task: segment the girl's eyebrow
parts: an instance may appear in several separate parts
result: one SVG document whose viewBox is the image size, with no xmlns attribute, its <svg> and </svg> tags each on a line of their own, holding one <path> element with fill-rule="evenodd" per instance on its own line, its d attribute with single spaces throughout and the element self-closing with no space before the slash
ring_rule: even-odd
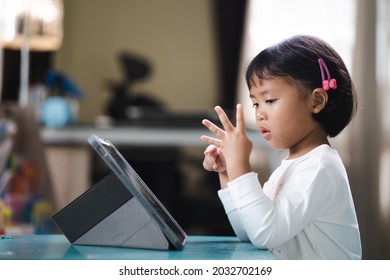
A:
<svg viewBox="0 0 390 280">
<path fill-rule="evenodd" d="M 269 90 L 266 89 L 262 91 L 258 93 L 258 94 L 262 96 L 270 92 L 269 91 Z M 249 95 L 250 98 L 255 98 L 255 97 L 251 92 Z"/>
</svg>

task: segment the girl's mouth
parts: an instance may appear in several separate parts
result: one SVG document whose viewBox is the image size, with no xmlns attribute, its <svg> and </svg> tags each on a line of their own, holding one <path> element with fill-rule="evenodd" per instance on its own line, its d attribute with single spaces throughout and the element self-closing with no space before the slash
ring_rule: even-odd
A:
<svg viewBox="0 0 390 280">
<path fill-rule="evenodd" d="M 271 133 L 269 129 L 268 131 L 268 129 L 264 127 L 260 127 L 259 130 L 259 131 L 263 137 L 264 139 L 269 140 L 270 138 Z"/>
</svg>

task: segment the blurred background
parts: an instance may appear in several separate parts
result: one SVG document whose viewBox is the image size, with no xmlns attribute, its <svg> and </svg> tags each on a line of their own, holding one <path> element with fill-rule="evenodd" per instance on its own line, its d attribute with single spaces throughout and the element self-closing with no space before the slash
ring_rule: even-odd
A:
<svg viewBox="0 0 390 280">
<path fill-rule="evenodd" d="M 20 17 L 10 18 L 11 1 L 0 0 L 0 83 L 2 112 L 1 146 L 11 139 L 1 152 L 3 163 L 0 190 L 0 208 L 4 232 L 47 232 L 55 229 L 44 226 L 45 217 L 62 208 L 108 173 L 107 168 L 94 154 L 85 142 L 90 133 L 104 136 L 112 141 L 189 234 L 229 235 L 233 234 L 217 198 L 218 182 L 215 174 L 208 174 L 201 167 L 204 144 L 198 139 L 204 132 L 199 120 L 205 117 L 214 118 L 212 108 L 218 103 L 231 112 L 238 101 L 244 104 L 249 133 L 256 144 L 252 162 L 263 183 L 284 154 L 270 150 L 253 130 L 253 115 L 244 81 L 245 67 L 256 54 L 266 47 L 295 34 L 310 34 L 323 38 L 339 51 L 352 75 L 359 98 L 359 111 L 351 126 L 331 142 L 341 154 L 348 171 L 362 235 L 364 259 L 390 259 L 390 115 L 386 113 L 390 102 L 390 0 L 236 0 L 232 1 L 214 0 L 95 0 L 37 1 L 38 10 L 51 16 L 51 29 L 44 29 L 43 23 L 28 32 L 23 27 L 28 21 Z M 22 35 L 21 39 L 7 33 L 9 24 Z M 36 41 L 31 34 L 53 39 Z M 19 0 L 20 4 L 34 6 L 27 0 Z M 30 9 L 29 17 L 39 16 Z M 16 227 L 17 223 L 34 227 Z"/>
</svg>

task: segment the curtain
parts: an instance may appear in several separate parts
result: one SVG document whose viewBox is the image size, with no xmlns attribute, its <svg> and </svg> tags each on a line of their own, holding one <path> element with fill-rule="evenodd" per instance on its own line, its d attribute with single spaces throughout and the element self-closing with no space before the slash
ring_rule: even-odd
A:
<svg viewBox="0 0 390 280">
<path fill-rule="evenodd" d="M 364 259 L 390 259 L 389 245 L 390 235 L 388 231 L 388 215 L 384 215 L 382 208 L 387 206 L 380 204 L 381 195 L 380 178 L 383 172 L 389 173 L 390 168 L 383 168 L 381 159 L 381 155 L 385 154 L 386 143 L 383 125 L 383 115 L 381 111 L 382 97 L 378 87 L 378 63 L 383 57 L 384 53 L 378 54 L 378 43 L 377 22 L 377 3 L 381 0 L 357 0 L 356 35 L 352 74 L 356 89 L 358 93 L 359 107 L 357 115 L 351 127 L 349 148 L 351 161 L 348 170 L 361 232 Z"/>
</svg>

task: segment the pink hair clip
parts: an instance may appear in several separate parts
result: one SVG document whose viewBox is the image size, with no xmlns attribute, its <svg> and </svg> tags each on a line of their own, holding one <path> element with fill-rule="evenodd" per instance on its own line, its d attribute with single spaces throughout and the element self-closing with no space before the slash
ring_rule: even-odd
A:
<svg viewBox="0 0 390 280">
<path fill-rule="evenodd" d="M 331 78 L 330 75 L 328 68 L 325 62 L 322 58 L 319 58 L 318 61 L 320 67 L 322 80 L 322 88 L 326 91 L 328 91 L 330 88 L 335 89 L 337 88 L 337 84 L 336 79 Z M 324 69 L 327 75 L 327 79 L 325 79 L 325 76 Z"/>
</svg>

